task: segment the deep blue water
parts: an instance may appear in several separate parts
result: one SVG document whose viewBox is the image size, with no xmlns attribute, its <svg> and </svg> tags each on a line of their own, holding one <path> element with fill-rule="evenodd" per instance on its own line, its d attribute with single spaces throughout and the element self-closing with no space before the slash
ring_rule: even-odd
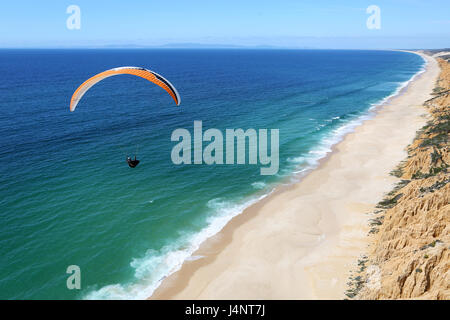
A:
<svg viewBox="0 0 450 320">
<path fill-rule="evenodd" d="M 0 299 L 146 298 L 160 280 L 189 256 L 202 240 L 218 231 L 231 217 L 293 174 L 315 165 L 330 149 L 331 145 L 368 113 L 369 108 L 393 93 L 423 67 L 423 60 L 415 54 L 387 51 L 275 50 L 0 50 L 0 286 Z M 194 120 L 202 120 L 204 129 L 251 128 L 275 128 L 280 130 L 280 170 L 276 176 L 261 176 L 258 165 L 173 165 L 170 156 L 174 143 L 169 139 L 175 128 L 186 128 L 192 132 Z M 165 76 L 178 90 L 183 101 L 178 108 L 166 92 L 142 79 L 127 75 L 109 78 L 93 87 L 82 99 L 74 113 L 69 112 L 70 97 L 80 83 L 97 73 L 117 66 L 139 66 L 151 69 Z M 81 266 L 82 290 L 68 290 L 66 268 L 70 265 Z M 124 154 L 137 152 L 142 162 L 136 169 L 127 168 Z"/>
</svg>

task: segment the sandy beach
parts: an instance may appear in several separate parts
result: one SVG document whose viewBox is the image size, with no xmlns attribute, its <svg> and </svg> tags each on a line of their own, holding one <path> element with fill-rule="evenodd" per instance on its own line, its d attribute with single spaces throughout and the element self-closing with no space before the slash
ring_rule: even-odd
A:
<svg viewBox="0 0 450 320">
<path fill-rule="evenodd" d="M 439 73 L 439 66 L 433 57 L 421 55 L 428 61 L 425 72 L 419 75 L 400 93 L 378 109 L 375 116 L 358 127 L 333 148 L 333 152 L 314 170 L 296 184 L 280 187 L 264 199 L 248 208 L 226 225 L 222 231 L 202 244 L 194 256 L 202 258 L 186 261 L 181 269 L 164 280 L 150 299 L 343 299 L 350 270 L 355 266 L 358 258 L 366 252 L 369 213 L 398 180 L 389 174 L 406 155 L 405 147 L 412 142 L 417 130 L 425 124 L 426 120 L 423 102 L 429 98 Z"/>
</svg>

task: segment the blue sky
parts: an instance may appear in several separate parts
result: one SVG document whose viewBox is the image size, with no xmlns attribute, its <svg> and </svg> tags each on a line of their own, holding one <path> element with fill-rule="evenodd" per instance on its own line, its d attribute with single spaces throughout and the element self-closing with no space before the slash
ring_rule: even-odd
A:
<svg viewBox="0 0 450 320">
<path fill-rule="evenodd" d="M 198 43 L 210 45 L 269 46 L 304 48 L 435 48 L 450 47 L 450 1 L 436 0 L 352 0 L 336 0 L 332 1 L 318 0 L 239 0 L 173 0 L 169 1 L 139 0 L 132 1 L 100 0 L 45 0 L 33 1 L 15 0 L 1 3 L 0 16 L 0 47 L 60 47 L 157 46 L 176 43 Z M 381 11 L 381 30 L 369 30 L 366 25 L 367 15 L 366 8 L 370 5 L 377 5 Z M 66 21 L 69 16 L 66 12 L 67 6 L 74 4 L 81 8 L 81 29 L 69 30 L 66 26 Z"/>
</svg>

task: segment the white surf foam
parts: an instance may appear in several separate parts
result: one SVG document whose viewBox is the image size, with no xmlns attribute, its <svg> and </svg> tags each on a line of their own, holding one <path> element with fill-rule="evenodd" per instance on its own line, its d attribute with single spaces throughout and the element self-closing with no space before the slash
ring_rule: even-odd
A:
<svg viewBox="0 0 450 320">
<path fill-rule="evenodd" d="M 259 190 L 263 189 L 268 185 L 264 182 L 260 181 L 256 182 L 255 182 L 251 184 L 252 187 Z"/>
<path fill-rule="evenodd" d="M 150 250 L 141 258 L 133 259 L 130 265 L 135 270 L 134 281 L 127 284 L 114 284 L 105 286 L 97 290 L 93 289 L 83 297 L 86 299 L 110 299 L 114 300 L 131 299 L 139 300 L 148 298 L 166 277 L 180 269 L 184 261 L 191 259 L 200 259 L 202 256 L 192 256 L 204 241 L 218 233 L 232 218 L 241 213 L 244 209 L 266 197 L 269 193 L 249 199 L 240 203 L 234 203 L 218 198 L 210 200 L 207 205 L 212 211 L 211 215 L 207 220 L 207 226 L 200 232 L 183 236 L 174 244 L 166 246 L 159 251 Z"/>
</svg>

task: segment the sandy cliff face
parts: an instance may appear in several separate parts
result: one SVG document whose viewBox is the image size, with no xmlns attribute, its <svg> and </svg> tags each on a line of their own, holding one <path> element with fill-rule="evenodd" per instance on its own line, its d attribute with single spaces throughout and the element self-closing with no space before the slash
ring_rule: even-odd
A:
<svg viewBox="0 0 450 320">
<path fill-rule="evenodd" d="M 370 235 L 373 239 L 367 255 L 358 262 L 359 268 L 350 278 L 349 289 L 346 294 L 349 298 L 366 299 L 450 299 L 450 184 L 450 175 L 449 168 L 450 162 L 449 147 L 450 125 L 450 63 L 440 59 L 439 61 L 442 71 L 434 92 L 434 97 L 424 103 L 430 114 L 430 120 L 426 126 L 419 131 L 415 140 L 408 148 L 408 158 L 392 173 L 403 180 L 378 204 L 378 208 L 373 214 Z"/>
</svg>

